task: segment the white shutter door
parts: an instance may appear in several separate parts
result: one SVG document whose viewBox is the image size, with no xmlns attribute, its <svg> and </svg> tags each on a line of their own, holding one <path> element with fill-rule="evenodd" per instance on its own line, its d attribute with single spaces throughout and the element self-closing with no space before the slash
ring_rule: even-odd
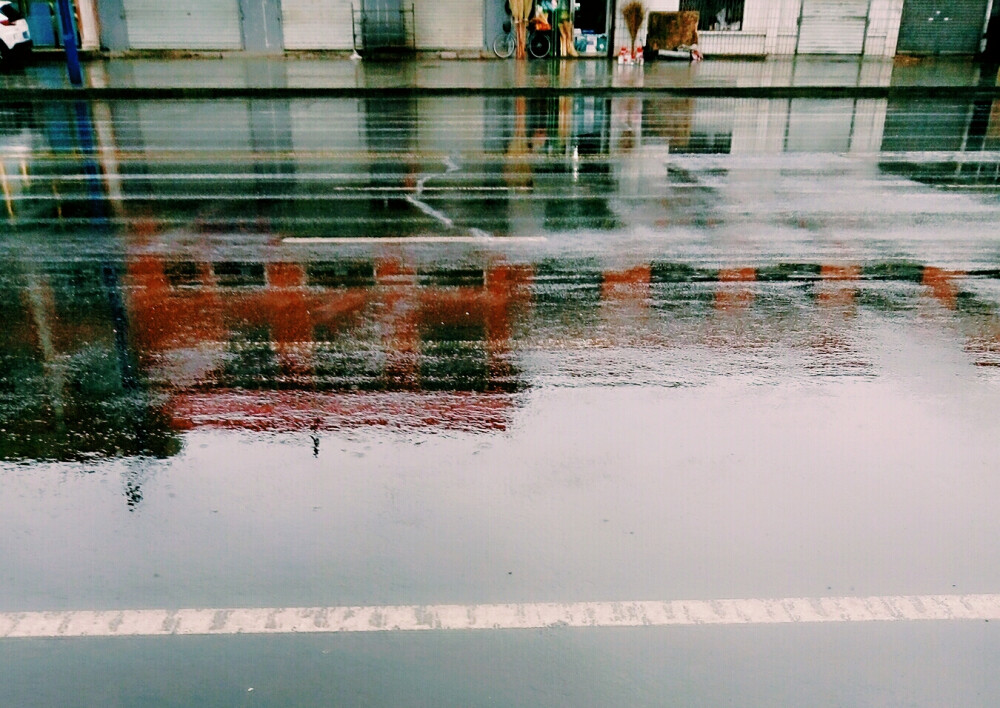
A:
<svg viewBox="0 0 1000 708">
<path fill-rule="evenodd" d="M 282 0 L 282 14 L 284 29 L 284 45 L 286 49 L 353 49 L 352 29 L 352 0 Z"/>
<path fill-rule="evenodd" d="M 484 7 L 483 0 L 438 0 L 434 3 L 427 0 L 402 0 L 404 7 L 408 8 L 412 1 L 414 8 L 415 38 L 417 49 L 478 50 L 484 46 L 483 26 L 484 22 Z"/>
<path fill-rule="evenodd" d="M 239 12 L 236 0 L 124 0 L 129 46 L 135 49 L 242 49 L 242 41 Z"/>
<path fill-rule="evenodd" d="M 803 0 L 798 46 L 798 54 L 853 54 L 858 55 L 863 52 L 870 0 Z"/>
</svg>

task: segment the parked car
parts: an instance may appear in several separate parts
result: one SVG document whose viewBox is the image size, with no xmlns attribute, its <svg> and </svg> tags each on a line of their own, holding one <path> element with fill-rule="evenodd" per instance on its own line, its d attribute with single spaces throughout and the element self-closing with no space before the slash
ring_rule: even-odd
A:
<svg viewBox="0 0 1000 708">
<path fill-rule="evenodd" d="M 7 0 L 0 0 L 0 59 L 5 65 L 14 62 L 22 62 L 30 55 L 33 45 L 28 23 L 17 7 Z"/>
</svg>

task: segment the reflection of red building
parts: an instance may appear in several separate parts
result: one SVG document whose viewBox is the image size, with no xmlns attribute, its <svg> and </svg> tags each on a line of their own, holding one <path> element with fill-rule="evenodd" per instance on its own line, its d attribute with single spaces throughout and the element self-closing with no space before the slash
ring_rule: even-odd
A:
<svg viewBox="0 0 1000 708">
<path fill-rule="evenodd" d="M 989 318 L 965 316 L 959 319 L 959 324 L 966 336 L 965 351 L 974 356 L 974 365 L 986 367 L 1000 367 L 1000 317 L 994 312 Z M 962 272 L 942 269 L 928 266 L 924 268 L 922 282 L 929 290 L 932 297 L 943 307 L 950 311 L 958 311 L 961 294 L 956 281 L 966 275 Z M 981 303 L 971 302 L 967 307 L 974 316 L 977 309 L 981 307 Z"/>
<path fill-rule="evenodd" d="M 719 270 L 717 278 L 720 286 L 715 293 L 715 307 L 721 311 L 741 310 L 750 306 L 754 298 L 753 288 L 745 284 L 756 282 L 756 270 L 752 268 L 731 268 Z"/>
<path fill-rule="evenodd" d="M 171 410 L 175 428 L 212 427 L 277 431 L 381 426 L 406 430 L 433 428 L 472 432 L 507 429 L 514 400 L 509 393 L 390 391 L 364 392 L 254 391 L 222 389 L 210 391 L 188 391 L 177 394 L 172 401 Z"/>
<path fill-rule="evenodd" d="M 368 261 L 294 262 L 193 262 L 136 252 L 128 261 L 128 305 L 132 341 L 145 372 L 172 391 L 171 410 L 175 427 L 211 426 L 262 429 L 330 428 L 372 425 L 473 430 L 502 429 L 508 425 L 514 391 L 524 387 L 511 360 L 514 322 L 524 320 L 530 341 L 534 339 L 526 320 L 535 268 L 505 264 L 437 270 L 419 269 L 396 255 Z M 958 273 L 927 266 L 907 266 L 907 271 L 876 266 L 793 266 L 787 272 L 749 268 L 710 270 L 643 264 L 600 273 L 599 297 L 612 345 L 671 343 L 661 336 L 662 317 L 654 307 L 656 283 L 707 283 L 708 306 L 689 341 L 727 349 L 765 346 L 787 336 L 790 344 L 803 347 L 817 358 L 806 365 L 824 371 L 860 371 L 870 366 L 853 348 L 846 324 L 856 311 L 858 290 L 864 280 L 920 280 L 928 296 L 955 312 L 966 331 L 966 350 L 979 353 L 976 364 L 995 359 L 997 336 L 982 317 L 967 318 L 959 306 Z M 775 279 L 813 283 L 814 302 L 824 316 L 808 328 L 800 329 L 793 309 L 784 314 L 786 325 L 758 328 L 758 319 L 770 311 L 756 311 L 755 288 Z"/>
<path fill-rule="evenodd" d="M 949 310 L 955 310 L 957 305 L 958 289 L 955 279 L 964 275 L 964 273 L 944 270 L 939 268 L 927 266 L 923 268 L 922 283 L 929 288 L 932 296 L 943 306 Z"/>
<path fill-rule="evenodd" d="M 510 361 L 511 316 L 524 303 L 527 269 L 500 264 L 481 269 L 456 272 L 419 273 L 397 259 L 335 266 L 333 273 L 315 263 L 200 263 L 169 261 L 157 255 L 138 255 L 128 261 L 129 306 L 133 340 L 144 368 L 174 388 L 172 411 L 178 427 L 205 425 L 278 429 L 359 425 L 438 426 L 456 429 L 504 428 L 514 389 L 518 388 Z M 364 344 L 369 357 L 331 375 L 322 353 L 342 341 Z M 231 351 L 257 347 L 270 368 L 232 373 Z"/>
</svg>

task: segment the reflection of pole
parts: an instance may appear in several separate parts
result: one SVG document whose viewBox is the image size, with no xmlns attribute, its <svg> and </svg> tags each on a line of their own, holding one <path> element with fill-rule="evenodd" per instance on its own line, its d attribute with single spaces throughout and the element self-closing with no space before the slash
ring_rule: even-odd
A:
<svg viewBox="0 0 1000 708">
<path fill-rule="evenodd" d="M 105 103 L 95 103 L 90 105 L 92 111 L 95 146 L 95 156 L 99 161 L 100 170 L 103 174 L 102 183 L 106 186 L 108 206 L 108 216 L 122 216 L 124 212 L 124 199 L 114 131 L 112 116 L 109 106 Z"/>
<path fill-rule="evenodd" d="M 82 101 L 78 101 L 74 104 L 77 132 L 77 143 L 82 159 L 82 166 L 86 178 L 88 197 L 94 221 L 104 223 L 107 219 L 108 214 L 107 203 L 100 167 L 95 158 L 96 152 L 96 145 L 93 124 L 88 104 Z"/>
<path fill-rule="evenodd" d="M 49 392 L 52 409 L 56 419 L 56 424 L 59 429 L 64 425 L 65 411 L 63 398 L 64 378 L 62 368 L 57 360 L 57 353 L 54 346 L 44 294 L 44 285 L 37 274 L 31 273 L 28 277 L 28 286 L 26 292 L 30 308 L 35 324 L 39 346 L 43 357 L 45 372 L 45 377 L 49 385 Z"/>
<path fill-rule="evenodd" d="M 3 195 L 7 213 L 10 218 L 14 219 L 14 213 L 12 191 L 9 184 L 6 170 L 2 161 L 0 161 L 0 188 L 2 188 Z"/>
<path fill-rule="evenodd" d="M 106 292 L 115 335 L 115 348 L 119 363 L 119 367 L 122 385 L 125 390 L 129 391 L 137 389 L 137 379 L 130 355 L 128 343 L 128 318 L 120 283 L 121 277 L 120 268 L 106 262 L 102 268 L 102 279 Z"/>
<path fill-rule="evenodd" d="M 95 223 L 106 224 L 108 215 L 108 207 L 100 165 L 96 161 L 96 143 L 93 123 L 89 105 L 82 101 L 76 101 L 74 105 L 77 134 L 77 144 L 81 157 L 83 171 L 86 177 L 87 190 L 92 219 Z M 115 348 L 118 359 L 122 386 L 127 391 L 135 390 L 138 384 L 129 350 L 128 339 L 128 318 L 121 287 L 121 266 L 112 262 L 105 262 L 102 266 L 102 281 L 106 292 L 115 335 Z"/>
<path fill-rule="evenodd" d="M 61 23 L 63 45 L 65 49 L 68 72 L 71 83 L 75 86 L 81 86 L 83 82 L 73 23 L 73 16 L 69 0 L 58 0 L 58 5 Z"/>
</svg>

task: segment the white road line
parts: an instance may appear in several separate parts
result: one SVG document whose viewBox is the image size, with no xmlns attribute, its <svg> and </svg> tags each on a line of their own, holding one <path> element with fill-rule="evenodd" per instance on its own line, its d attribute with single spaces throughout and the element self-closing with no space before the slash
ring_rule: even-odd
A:
<svg viewBox="0 0 1000 708">
<path fill-rule="evenodd" d="M 290 237 L 282 239 L 282 244 L 297 245 L 326 244 L 365 244 L 369 245 L 400 244 L 462 243 L 489 243 L 493 244 L 512 243 L 527 243 L 545 242 L 547 237 L 492 237 L 476 229 L 479 235 L 459 236 L 424 236 L 402 237 Z"/>
<path fill-rule="evenodd" d="M 447 228 L 452 228 L 455 224 L 449 217 L 412 195 L 407 195 L 405 198 L 406 201 L 417 208 L 424 213 L 439 221 L 443 225 Z"/>
<path fill-rule="evenodd" d="M 298 608 L 253 608 L 0 613 L 0 638 L 22 638 L 321 633 L 450 630 L 528 629 L 566 627 L 617 627 L 707 625 L 738 625 L 938 620 L 1000 620 L 1000 594 L 976 595 L 946 595 L 662 601 L 396 606 L 357 606 Z"/>
</svg>

